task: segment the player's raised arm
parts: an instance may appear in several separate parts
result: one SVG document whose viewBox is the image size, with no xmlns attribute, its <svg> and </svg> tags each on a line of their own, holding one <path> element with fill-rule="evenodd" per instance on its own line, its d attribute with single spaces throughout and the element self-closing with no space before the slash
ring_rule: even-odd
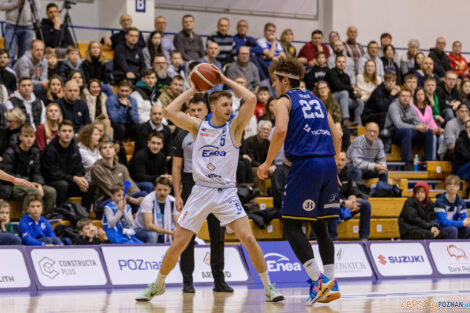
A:
<svg viewBox="0 0 470 313">
<path fill-rule="evenodd" d="M 183 105 L 198 91 L 192 84 L 191 87 L 180 95 L 167 106 L 164 110 L 164 114 L 166 118 L 172 121 L 175 125 L 192 133 L 194 137 L 196 137 L 199 125 L 200 125 L 201 121 L 194 117 L 189 116 L 184 112 L 182 110 Z"/>
</svg>

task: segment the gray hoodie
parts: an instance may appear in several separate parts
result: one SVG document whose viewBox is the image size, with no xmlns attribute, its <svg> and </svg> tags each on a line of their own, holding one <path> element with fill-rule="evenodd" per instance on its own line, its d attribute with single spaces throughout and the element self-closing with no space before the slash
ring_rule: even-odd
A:
<svg viewBox="0 0 470 313">
<path fill-rule="evenodd" d="M 384 128 L 386 129 L 393 130 L 405 128 L 414 128 L 421 123 L 417 116 L 416 109 L 415 111 L 410 103 L 405 109 L 401 104 L 398 99 L 395 99 L 390 105 L 387 113 Z"/>
<path fill-rule="evenodd" d="M 48 78 L 48 65 L 47 61 L 44 57 L 36 64 L 34 64 L 31 53 L 31 51 L 26 51 L 24 55 L 16 62 L 13 68 L 16 73 L 18 78 L 25 77 L 30 77 L 33 81 L 33 85 L 36 87 L 40 87 L 42 81 L 46 81 Z"/>
<path fill-rule="evenodd" d="M 20 9 L 18 0 L 2 0 L 0 3 L 0 11 L 6 11 L 6 15 L 5 17 L 6 23 L 11 24 L 16 24 L 18 18 L 19 10 Z M 40 12 L 40 0 L 24 0 L 24 5 L 21 16 L 18 22 L 18 26 L 32 26 L 32 16 L 31 9 L 29 1 L 33 1 L 36 5 L 37 11 Z"/>
</svg>

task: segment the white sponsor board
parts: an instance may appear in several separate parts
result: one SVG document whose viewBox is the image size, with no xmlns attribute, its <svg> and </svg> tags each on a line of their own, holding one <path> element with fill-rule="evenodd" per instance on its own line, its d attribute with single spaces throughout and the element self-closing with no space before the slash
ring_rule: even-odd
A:
<svg viewBox="0 0 470 313">
<path fill-rule="evenodd" d="M 371 243 L 370 248 L 372 259 L 380 275 L 384 277 L 418 276 L 429 276 L 434 274 L 423 244 L 415 242 L 410 243 L 396 242 L 390 243 Z"/>
<path fill-rule="evenodd" d="M 335 276 L 338 278 L 354 278 L 365 277 L 369 278 L 372 277 L 373 273 L 365 252 L 361 244 L 341 244 L 335 243 Z M 312 244 L 315 256 L 319 256 L 319 250 L 317 244 Z M 323 271 L 323 265 L 320 257 L 316 257 L 316 259 L 319 264 L 321 271 Z"/>
<path fill-rule="evenodd" d="M 54 287 L 67 286 L 71 287 L 90 286 L 105 286 L 108 282 L 97 250 L 90 248 L 80 248 L 74 249 L 62 247 L 58 249 L 39 248 L 30 250 L 30 253 L 34 269 L 41 285 L 45 287 Z"/>
<path fill-rule="evenodd" d="M 225 280 L 231 282 L 243 282 L 247 281 L 249 277 L 238 249 L 234 247 L 225 247 L 224 251 L 225 257 L 224 272 Z M 210 247 L 195 247 L 195 270 L 193 274 L 194 282 L 213 282 L 213 279 L 210 264 Z"/>
<path fill-rule="evenodd" d="M 150 283 L 154 281 L 160 268 L 162 260 L 169 246 L 143 246 L 102 246 L 101 248 L 103 255 L 110 277 L 112 285 L 141 285 Z M 166 283 L 182 283 L 182 276 L 178 264 L 166 279 Z"/>
<path fill-rule="evenodd" d="M 30 287 L 31 283 L 26 265 L 24 259 L 23 254 L 19 250 L 15 249 L 0 249 L 0 289 L 21 288 L 26 288 Z"/>
<path fill-rule="evenodd" d="M 461 241 L 457 242 L 451 242 L 440 241 L 436 242 L 430 242 L 429 247 L 431 254 L 437 269 L 440 274 L 449 275 L 466 275 L 470 274 L 470 242 L 465 242 Z"/>
</svg>

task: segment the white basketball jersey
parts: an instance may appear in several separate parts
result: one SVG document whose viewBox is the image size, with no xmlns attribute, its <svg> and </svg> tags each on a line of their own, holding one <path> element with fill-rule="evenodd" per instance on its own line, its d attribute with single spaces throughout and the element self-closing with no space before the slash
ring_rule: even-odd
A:
<svg viewBox="0 0 470 313">
<path fill-rule="evenodd" d="M 239 148 L 235 147 L 231 138 L 230 131 L 230 122 L 227 122 L 223 125 L 219 127 L 213 127 L 208 121 L 204 121 L 200 124 L 197 135 L 195 140 L 192 157 L 193 164 L 193 178 L 196 184 L 208 187 L 223 188 L 234 187 L 236 182 L 236 172 L 238 164 L 239 154 Z"/>
</svg>

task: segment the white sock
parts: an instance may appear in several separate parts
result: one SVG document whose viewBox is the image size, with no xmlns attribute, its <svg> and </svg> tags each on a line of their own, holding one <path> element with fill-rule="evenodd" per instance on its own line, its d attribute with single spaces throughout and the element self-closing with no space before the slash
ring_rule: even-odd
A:
<svg viewBox="0 0 470 313">
<path fill-rule="evenodd" d="M 323 265 L 324 271 L 324 273 L 328 279 L 333 280 L 334 280 L 335 276 L 334 264 Z"/>
<path fill-rule="evenodd" d="M 262 273 L 259 273 L 260 279 L 261 279 L 264 286 L 265 290 L 267 290 L 267 286 L 271 284 L 269 276 L 268 271 L 266 271 Z"/>
<path fill-rule="evenodd" d="M 319 279 L 320 270 L 314 258 L 312 258 L 303 264 L 303 266 L 305 269 L 311 280 L 316 281 Z"/>
<path fill-rule="evenodd" d="M 165 280 L 167 276 L 168 275 L 164 275 L 159 272 L 157 278 L 155 282 L 155 286 L 157 289 L 161 288 L 165 284 Z"/>
</svg>

